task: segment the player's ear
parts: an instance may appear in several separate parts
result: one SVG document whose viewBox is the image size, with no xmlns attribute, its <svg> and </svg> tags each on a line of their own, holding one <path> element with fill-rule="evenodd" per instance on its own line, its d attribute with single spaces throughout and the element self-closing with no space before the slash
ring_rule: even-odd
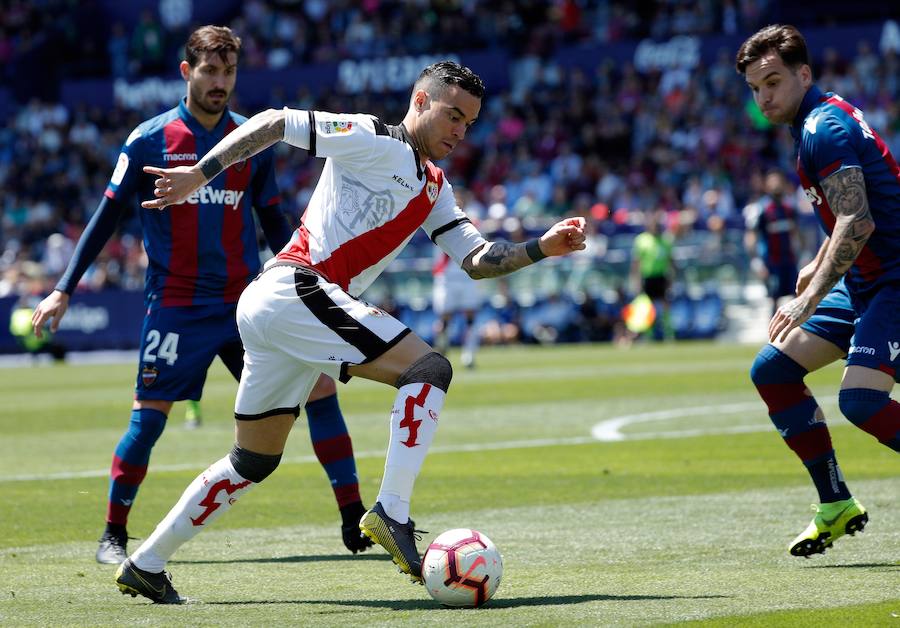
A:
<svg viewBox="0 0 900 628">
<path fill-rule="evenodd" d="M 419 89 L 414 93 L 412 101 L 413 101 L 413 106 L 417 112 L 421 113 L 426 108 L 428 99 L 428 94 L 424 89 Z"/>
<path fill-rule="evenodd" d="M 802 64 L 800 67 L 799 72 L 801 83 L 804 88 L 808 88 L 812 83 L 812 72 L 810 66 L 806 64 Z"/>
<path fill-rule="evenodd" d="M 179 69 L 182 77 L 185 81 L 189 81 L 191 67 L 187 61 L 184 60 L 179 63 Z"/>
</svg>

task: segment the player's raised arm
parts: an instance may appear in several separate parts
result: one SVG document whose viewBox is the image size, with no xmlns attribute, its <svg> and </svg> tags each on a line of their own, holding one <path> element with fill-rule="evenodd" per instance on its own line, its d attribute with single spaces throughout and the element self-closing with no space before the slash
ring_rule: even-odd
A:
<svg viewBox="0 0 900 628">
<path fill-rule="evenodd" d="M 585 250 L 585 219 L 580 217 L 566 219 L 555 224 L 542 236 L 523 243 L 516 244 L 505 242 L 490 242 L 475 250 L 463 261 L 462 268 L 474 279 L 497 277 L 510 273 L 537 262 L 546 257 L 565 255 L 577 250 Z"/>
<path fill-rule="evenodd" d="M 780 308 L 773 317 L 769 326 L 769 338 L 773 341 L 779 338 L 784 339 L 791 329 L 800 325 L 810 317 L 822 299 L 850 268 L 859 255 L 875 228 L 875 224 L 870 211 L 862 169 L 858 167 L 848 167 L 838 171 L 822 181 L 822 188 L 829 205 L 835 216 L 836 221 L 826 248 L 820 249 L 824 254 L 806 289 L 794 299 Z"/>
<path fill-rule="evenodd" d="M 224 138 L 195 165 L 167 169 L 145 166 L 143 170 L 148 173 L 158 175 L 155 184 L 155 200 L 145 200 L 140 204 L 147 209 L 161 209 L 169 205 L 180 203 L 190 195 L 231 165 L 249 158 L 284 138 L 285 110 L 269 109 L 255 115 Z"/>
</svg>

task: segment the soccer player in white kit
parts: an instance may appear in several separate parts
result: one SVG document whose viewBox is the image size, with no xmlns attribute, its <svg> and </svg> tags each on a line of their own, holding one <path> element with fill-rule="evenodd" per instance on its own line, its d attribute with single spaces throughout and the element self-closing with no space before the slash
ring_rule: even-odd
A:
<svg viewBox="0 0 900 628">
<path fill-rule="evenodd" d="M 198 476 L 147 540 L 117 569 L 116 582 L 122 593 L 139 594 L 159 603 L 183 603 L 163 568 L 176 550 L 231 507 L 234 502 L 275 470 L 294 420 L 321 372 L 347 382 L 352 375 L 386 383 L 398 389 L 390 416 L 390 438 L 382 483 L 376 504 L 360 519 L 360 529 L 389 552 L 402 571 L 421 583 L 421 563 L 409 514 L 413 486 L 433 438 L 452 375 L 451 364 L 398 320 L 358 298 L 420 228 L 474 279 L 504 275 L 548 257 L 585 249 L 584 218 L 572 218 L 559 222 L 540 237 L 525 243 L 487 242 L 456 205 L 451 187 L 433 161 L 447 157 L 479 115 L 484 89 L 481 79 L 467 68 L 446 60 L 426 67 L 414 85 L 407 114 L 400 125 L 390 127 L 371 115 L 330 113 L 287 109 L 262 111 L 226 137 L 195 165 L 166 169 L 146 167 L 145 171 L 157 175 L 155 199 L 141 203 L 147 209 L 177 204 L 228 167 L 282 140 L 327 161 L 299 227 L 290 241 L 240 297 L 237 318 L 246 356 L 235 405 L 236 443 L 231 452 Z"/>
<path fill-rule="evenodd" d="M 479 284 L 474 284 L 472 278 L 445 253 L 441 252 L 439 257 L 433 267 L 433 292 L 432 305 L 436 316 L 434 345 L 437 351 L 446 355 L 450 343 L 449 328 L 454 316 L 457 312 L 463 314 L 465 326 L 462 340 L 461 361 L 466 368 L 474 368 L 474 357 L 479 344 L 479 330 L 475 320 L 482 303 L 482 296 Z"/>
</svg>

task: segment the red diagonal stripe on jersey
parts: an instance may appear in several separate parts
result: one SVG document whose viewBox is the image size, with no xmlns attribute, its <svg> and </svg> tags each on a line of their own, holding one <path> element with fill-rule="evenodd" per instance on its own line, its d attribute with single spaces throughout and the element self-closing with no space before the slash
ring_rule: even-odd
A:
<svg viewBox="0 0 900 628">
<path fill-rule="evenodd" d="M 368 268 L 376 264 L 401 245 L 416 229 L 420 227 L 433 207 L 433 203 L 429 198 L 427 192 L 427 182 L 437 182 L 439 193 L 443 183 L 443 178 L 440 170 L 429 163 L 425 167 L 426 184 L 418 195 L 412 199 L 398 215 L 384 224 L 343 243 L 333 252 L 329 258 L 315 264 L 311 264 L 308 240 L 310 235 L 302 225 L 295 233 L 290 246 L 282 253 L 278 255 L 278 259 L 310 265 L 329 280 L 347 290 L 352 279 Z"/>
<path fill-rule="evenodd" d="M 233 165 L 225 171 L 224 190 L 245 191 L 237 208 L 222 206 L 223 220 L 221 242 L 224 254 L 227 279 L 223 297 L 225 302 L 230 303 L 236 302 L 247 283 L 250 272 L 244 257 L 246 253 L 243 235 L 248 226 L 246 219 L 250 220 L 255 239 L 255 225 L 252 221 L 249 211 L 245 209 L 250 201 L 247 193 L 252 174 L 253 163 L 249 158 L 243 163 Z M 229 119 L 226 135 L 238 127 L 233 119 Z"/>
<path fill-rule="evenodd" d="M 171 244 L 169 253 L 168 271 L 163 288 L 163 306 L 183 306 L 192 304 L 198 272 L 199 213 L 197 204 L 182 203 L 162 210 L 168 212 L 170 218 Z M 196 153 L 195 138 L 182 119 L 178 118 L 163 128 L 167 153 Z"/>
</svg>

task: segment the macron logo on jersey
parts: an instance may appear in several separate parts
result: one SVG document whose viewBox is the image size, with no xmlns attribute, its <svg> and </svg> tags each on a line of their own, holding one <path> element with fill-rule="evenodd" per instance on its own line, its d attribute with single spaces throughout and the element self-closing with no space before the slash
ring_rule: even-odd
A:
<svg viewBox="0 0 900 628">
<path fill-rule="evenodd" d="M 222 204 L 227 206 L 231 206 L 232 210 L 237 210 L 239 204 L 244 194 L 244 191 L 231 190 L 225 189 L 221 190 L 212 188 L 209 186 L 204 186 L 186 198 L 185 202 L 193 204 Z"/>
<path fill-rule="evenodd" d="M 187 161 L 196 162 L 198 158 L 196 153 L 167 153 L 163 155 L 164 161 Z"/>
</svg>

